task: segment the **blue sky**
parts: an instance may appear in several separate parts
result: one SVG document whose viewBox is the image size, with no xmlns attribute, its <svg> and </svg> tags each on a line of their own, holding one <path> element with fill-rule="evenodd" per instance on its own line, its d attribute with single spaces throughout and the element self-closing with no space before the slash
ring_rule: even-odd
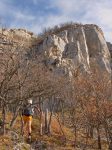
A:
<svg viewBox="0 0 112 150">
<path fill-rule="evenodd" d="M 38 34 L 39 33 L 46 27 L 51 27 L 58 24 L 71 21 L 85 24 L 88 23 L 92 24 L 96 24 L 100 26 L 104 32 L 107 41 L 108 41 L 112 42 L 112 0 L 0 0 L 0 18 L 3 25 L 4 26 L 11 28 L 24 28 L 28 30 L 32 31 Z"/>
</svg>

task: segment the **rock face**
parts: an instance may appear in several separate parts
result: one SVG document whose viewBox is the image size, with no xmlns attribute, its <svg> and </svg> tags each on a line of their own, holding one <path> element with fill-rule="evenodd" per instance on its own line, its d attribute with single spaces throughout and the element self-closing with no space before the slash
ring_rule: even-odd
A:
<svg viewBox="0 0 112 150">
<path fill-rule="evenodd" d="M 48 66 L 53 70 L 56 72 L 61 73 L 69 73 L 69 75 L 72 75 L 73 71 L 77 69 L 78 67 L 81 71 L 85 72 L 89 72 L 90 71 L 92 67 L 96 66 L 100 69 L 104 71 L 110 72 L 111 71 L 110 66 L 110 53 L 108 49 L 107 44 L 104 38 L 103 33 L 99 27 L 95 25 L 75 25 L 73 26 L 65 29 L 56 33 L 50 34 L 52 35 L 47 35 L 43 40 L 37 47 L 36 51 L 39 52 L 43 53 L 45 56 L 45 61 Z"/>
<path fill-rule="evenodd" d="M 112 57 L 112 44 L 109 42 L 107 42 L 107 45 L 111 55 L 111 59 Z"/>
<path fill-rule="evenodd" d="M 111 58 L 111 70 L 112 68 L 112 44 L 109 42 L 107 42 L 107 45 L 110 52 Z"/>
<path fill-rule="evenodd" d="M 61 28 L 61 27 L 54 31 L 50 33 L 43 35 L 42 39 L 39 37 L 34 36 L 34 34 L 25 30 L 21 29 L 9 30 L 0 30 L 0 34 L 4 33 L 3 34 L 6 38 L 13 39 L 17 42 L 22 42 L 26 43 L 27 47 L 27 48 L 31 49 L 31 53 L 33 50 L 33 54 L 38 55 L 42 54 L 44 64 L 51 70 L 59 74 L 68 74 L 71 76 L 73 75 L 74 71 L 79 70 L 83 72 L 89 73 L 93 67 L 97 66 L 101 71 L 105 71 L 109 73 L 111 72 L 110 63 L 110 54 L 109 49 L 112 50 L 112 46 L 110 43 L 106 43 L 103 33 L 99 27 L 95 25 L 87 25 L 73 24 L 75 25 L 70 25 L 66 27 Z M 35 44 L 32 44 L 32 41 L 35 41 Z"/>
<path fill-rule="evenodd" d="M 2 47 L 11 45 L 15 46 L 18 45 L 23 46 L 28 48 L 31 44 L 33 40 L 37 38 L 32 32 L 29 32 L 23 29 L 0 29 L 0 49 L 2 49 Z"/>
</svg>

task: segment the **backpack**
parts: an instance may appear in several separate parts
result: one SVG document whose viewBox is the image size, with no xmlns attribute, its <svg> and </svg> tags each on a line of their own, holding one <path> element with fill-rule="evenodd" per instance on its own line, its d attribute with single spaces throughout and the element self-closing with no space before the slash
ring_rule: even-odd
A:
<svg viewBox="0 0 112 150">
<path fill-rule="evenodd" d="M 32 105 L 26 105 L 28 106 L 24 106 L 23 111 L 23 113 L 22 114 L 26 116 L 33 116 L 34 114 L 34 107 L 33 109 Z"/>
</svg>

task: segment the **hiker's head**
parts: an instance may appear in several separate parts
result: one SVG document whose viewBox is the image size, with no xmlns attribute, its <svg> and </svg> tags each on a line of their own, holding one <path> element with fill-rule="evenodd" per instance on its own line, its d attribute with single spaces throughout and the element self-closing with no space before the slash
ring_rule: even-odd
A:
<svg viewBox="0 0 112 150">
<path fill-rule="evenodd" d="M 32 104 L 32 99 L 28 99 L 27 103 L 28 101 L 28 104 Z"/>
</svg>

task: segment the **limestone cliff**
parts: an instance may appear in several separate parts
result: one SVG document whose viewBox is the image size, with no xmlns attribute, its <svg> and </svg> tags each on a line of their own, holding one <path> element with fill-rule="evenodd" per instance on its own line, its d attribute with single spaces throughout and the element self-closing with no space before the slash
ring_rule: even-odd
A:
<svg viewBox="0 0 112 150">
<path fill-rule="evenodd" d="M 29 32 L 24 29 L 7 29 L 3 28 L 5 29 L 0 29 L 0 49 L 2 49 L 2 47 L 12 45 L 12 47 L 16 46 L 18 45 L 22 47 L 23 46 L 27 48 L 31 46 L 32 45 L 32 41 L 34 41 L 37 37 L 31 32 Z"/>
<path fill-rule="evenodd" d="M 111 58 L 111 69 L 112 67 L 112 44 L 109 42 L 107 42 L 107 45 L 110 52 Z"/>
<path fill-rule="evenodd" d="M 112 57 L 112 44 L 109 42 L 107 42 L 107 45 L 111 55 L 111 59 Z"/>
<path fill-rule="evenodd" d="M 72 74 L 73 71 L 78 68 L 82 71 L 86 72 L 90 71 L 92 67 L 97 66 L 102 70 L 105 71 L 110 72 L 110 53 L 107 46 L 103 33 L 99 27 L 95 25 L 80 25 L 76 24 L 59 30 L 47 35 L 37 46 L 36 53 L 41 52 L 44 56 L 45 54 L 45 61 L 48 66 L 53 70 L 59 73 L 62 72 Z"/>
<path fill-rule="evenodd" d="M 61 27 L 57 27 L 56 29 L 53 29 L 49 32 L 40 36 L 34 36 L 34 34 L 25 30 L 21 29 L 0 30 L 0 34 L 2 38 L 0 40 L 0 44 L 2 44 L 2 46 L 6 44 L 7 39 L 10 39 L 8 43 L 11 43 L 11 39 L 17 43 L 23 43 L 25 47 L 35 54 L 36 55 L 42 55 L 44 64 L 51 70 L 59 74 L 61 73 L 72 75 L 74 71 L 78 69 L 82 72 L 90 72 L 93 67 L 98 66 L 99 69 L 103 71 L 110 72 L 111 72 L 110 65 L 110 53 L 109 51 L 110 47 L 108 43 L 106 43 L 103 33 L 99 27 L 95 25 L 90 25 L 72 24 L 74 25 L 69 25 Z"/>
</svg>

